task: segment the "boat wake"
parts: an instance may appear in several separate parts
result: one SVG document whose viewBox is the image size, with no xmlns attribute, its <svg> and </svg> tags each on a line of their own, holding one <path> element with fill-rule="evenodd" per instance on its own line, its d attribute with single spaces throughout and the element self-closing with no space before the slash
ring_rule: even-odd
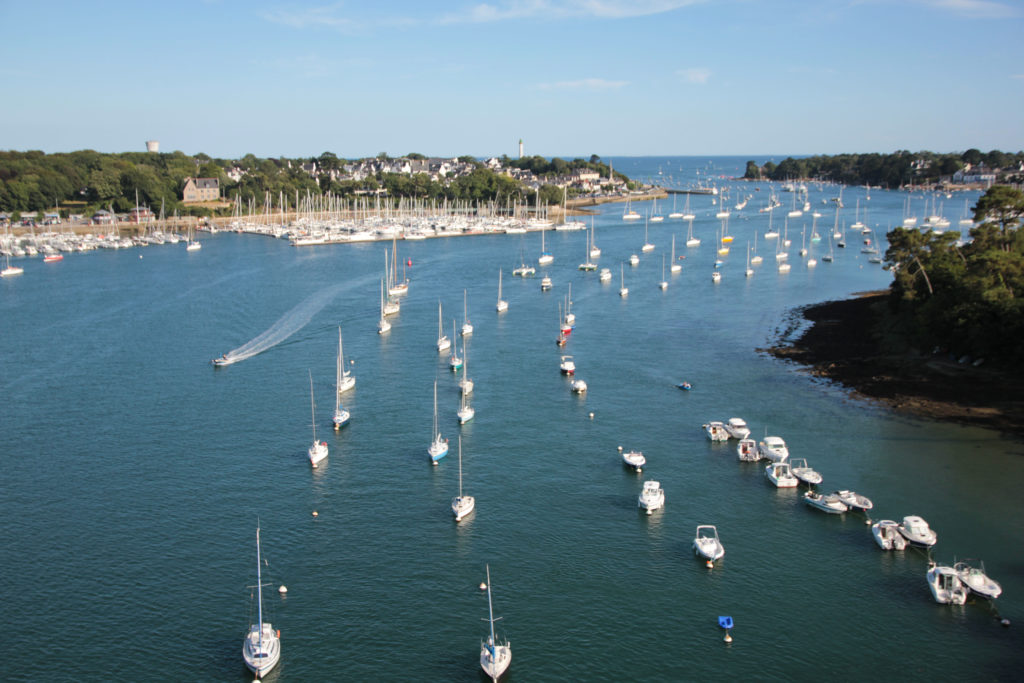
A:
<svg viewBox="0 0 1024 683">
<path fill-rule="evenodd" d="M 248 342 L 216 359 L 212 362 L 217 366 L 229 365 L 245 360 L 263 352 L 279 344 L 301 329 L 328 303 L 341 291 L 344 285 L 334 285 L 315 293 L 290 310 L 269 328 Z"/>
</svg>

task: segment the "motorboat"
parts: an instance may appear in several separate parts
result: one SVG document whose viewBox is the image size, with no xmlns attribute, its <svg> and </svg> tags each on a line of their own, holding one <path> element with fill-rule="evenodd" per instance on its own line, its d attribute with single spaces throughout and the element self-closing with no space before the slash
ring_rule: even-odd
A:
<svg viewBox="0 0 1024 683">
<path fill-rule="evenodd" d="M 750 430 L 743 418 L 733 417 L 728 419 L 725 425 L 725 428 L 731 438 L 736 439 L 746 439 L 750 434 Z"/>
<path fill-rule="evenodd" d="M 873 502 L 867 497 L 853 491 L 845 490 L 841 490 L 834 492 L 849 508 L 864 511 L 869 510 L 873 508 Z"/>
<path fill-rule="evenodd" d="M 879 547 L 884 550 L 902 550 L 908 545 L 908 541 L 899 533 L 897 521 L 889 520 L 881 520 L 872 525 L 872 534 Z"/>
<path fill-rule="evenodd" d="M 599 282 L 606 282 L 611 281 L 612 277 L 611 272 L 609 268 L 601 268 L 599 276 Z"/>
<path fill-rule="evenodd" d="M 774 462 L 766 467 L 765 472 L 766 478 L 778 488 L 792 488 L 798 486 L 799 480 L 792 473 L 788 462 Z"/>
<path fill-rule="evenodd" d="M 726 442 L 729 438 L 729 433 L 723 423 L 719 421 L 713 421 L 702 425 L 709 440 L 713 442 Z"/>
<path fill-rule="evenodd" d="M 576 368 L 572 355 L 561 355 L 560 369 L 561 373 L 568 375 L 574 375 Z"/>
<path fill-rule="evenodd" d="M 789 456 L 788 448 L 782 438 L 777 436 L 765 436 L 763 440 L 759 443 L 758 448 L 762 458 L 767 459 L 773 462 L 783 462 L 787 460 Z"/>
<path fill-rule="evenodd" d="M 929 587 L 936 602 L 942 604 L 948 604 L 961 605 L 965 604 L 969 591 L 960 579 L 956 570 L 952 567 L 934 563 L 930 564 L 926 575 Z"/>
<path fill-rule="evenodd" d="M 646 460 L 641 451 L 626 451 L 622 456 L 624 464 L 634 469 L 637 473 L 642 472 L 642 468 L 646 464 Z"/>
<path fill-rule="evenodd" d="M 451 508 L 456 522 L 459 522 L 475 510 L 475 498 L 472 496 L 464 495 L 462 484 L 462 460 L 461 435 L 458 442 L 459 482 L 459 495 L 452 499 Z"/>
<path fill-rule="evenodd" d="M 803 496 L 804 503 L 830 514 L 838 514 L 848 511 L 848 506 L 835 494 L 819 494 L 812 491 L 806 491 Z"/>
<path fill-rule="evenodd" d="M 257 528 L 257 603 L 258 607 L 256 623 L 251 624 L 244 641 L 242 653 L 246 667 L 255 674 L 257 680 L 270 672 L 279 662 L 281 651 L 280 632 L 274 629 L 271 623 L 263 621 L 262 600 L 262 593 L 260 541 L 259 528 Z"/>
<path fill-rule="evenodd" d="M 547 291 L 551 289 L 553 285 L 550 276 L 544 276 L 541 281 L 541 291 Z"/>
<path fill-rule="evenodd" d="M 986 575 L 983 562 L 978 561 L 978 566 L 970 564 L 976 560 L 963 560 L 954 564 L 954 568 L 960 580 L 970 591 L 990 600 L 998 598 L 1002 592 L 1001 585 Z"/>
<path fill-rule="evenodd" d="M 528 265 L 524 263 L 520 267 L 514 268 L 512 272 L 513 276 L 518 276 L 522 277 L 531 276 L 536 273 L 536 269 L 532 265 Z"/>
<path fill-rule="evenodd" d="M 897 527 L 900 534 L 913 545 L 925 547 L 930 547 L 935 545 L 937 541 L 937 534 L 930 528 L 925 520 L 918 516 L 905 516 L 902 521 Z"/>
<path fill-rule="evenodd" d="M 229 365 L 234 363 L 237 359 L 230 358 L 227 354 L 223 354 L 221 357 L 211 360 L 211 363 L 216 367 L 221 367 Z"/>
<path fill-rule="evenodd" d="M 639 259 L 638 255 L 634 254 L 630 254 L 632 255 L 629 258 L 629 262 L 631 266 L 637 266 L 639 263 Z"/>
<path fill-rule="evenodd" d="M 724 556 L 724 548 L 721 543 L 715 525 L 697 525 L 695 536 L 693 543 L 694 553 L 703 556 L 708 561 L 709 565 Z"/>
<path fill-rule="evenodd" d="M 790 461 L 791 469 L 792 473 L 803 483 L 811 485 L 816 485 L 822 483 L 822 476 L 815 470 L 808 466 L 806 459 L 794 459 Z"/>
<path fill-rule="evenodd" d="M 761 457 L 758 451 L 756 441 L 752 439 L 747 438 L 745 439 L 741 439 L 737 447 L 737 453 L 739 460 L 752 462 L 760 460 Z"/>
<path fill-rule="evenodd" d="M 659 481 L 649 480 L 644 483 L 643 488 L 638 500 L 638 504 L 641 509 L 645 510 L 648 515 L 652 514 L 656 510 L 664 507 L 664 492 L 660 487 Z"/>
<path fill-rule="evenodd" d="M 481 643 L 480 662 L 482 670 L 492 681 L 496 681 L 503 675 L 510 665 L 511 661 L 511 646 L 508 640 L 501 641 L 495 636 L 494 624 L 496 620 L 493 615 L 491 584 L 489 577 L 489 564 L 486 571 L 487 579 L 486 585 L 488 597 L 490 633 L 487 639 Z"/>
<path fill-rule="evenodd" d="M 581 379 L 574 379 L 571 383 L 571 391 L 574 393 L 581 394 L 586 392 L 588 387 L 585 381 Z"/>
<path fill-rule="evenodd" d="M 675 385 L 678 389 L 686 391 L 691 391 L 692 387 L 691 383 L 684 381 Z"/>
<path fill-rule="evenodd" d="M 718 270 L 714 270 L 712 274 L 712 280 L 715 284 L 716 283 L 720 282 L 722 277 L 720 272 Z"/>
</svg>

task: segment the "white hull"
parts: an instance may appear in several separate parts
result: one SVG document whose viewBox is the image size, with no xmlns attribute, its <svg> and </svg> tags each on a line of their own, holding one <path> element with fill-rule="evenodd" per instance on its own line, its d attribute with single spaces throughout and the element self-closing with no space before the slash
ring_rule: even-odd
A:
<svg viewBox="0 0 1024 683">
<path fill-rule="evenodd" d="M 872 534 L 875 541 L 882 550 L 904 550 L 909 543 L 899 532 L 897 522 L 890 520 L 881 520 L 872 526 Z"/>
</svg>

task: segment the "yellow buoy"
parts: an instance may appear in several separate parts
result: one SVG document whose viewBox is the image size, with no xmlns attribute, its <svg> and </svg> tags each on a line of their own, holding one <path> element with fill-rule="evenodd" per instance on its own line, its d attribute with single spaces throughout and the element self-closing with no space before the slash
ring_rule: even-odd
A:
<svg viewBox="0 0 1024 683">
<path fill-rule="evenodd" d="M 732 638 L 730 634 L 727 632 L 724 638 L 724 642 L 728 643 L 732 643 Z"/>
<path fill-rule="evenodd" d="M 314 510 L 312 513 L 313 518 L 318 517 L 318 512 Z"/>
<path fill-rule="evenodd" d="M 479 586 L 480 591 L 481 590 L 485 590 L 487 589 L 487 585 L 485 582 L 481 582 Z"/>
</svg>

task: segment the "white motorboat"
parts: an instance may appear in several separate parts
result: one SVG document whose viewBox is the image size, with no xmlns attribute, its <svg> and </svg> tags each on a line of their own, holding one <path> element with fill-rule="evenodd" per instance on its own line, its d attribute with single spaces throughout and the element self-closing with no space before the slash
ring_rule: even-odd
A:
<svg viewBox="0 0 1024 683">
<path fill-rule="evenodd" d="M 465 288 L 464 291 L 464 323 L 461 329 L 461 333 L 463 337 L 467 337 L 473 335 L 473 326 L 468 318 L 467 295 Z"/>
<path fill-rule="evenodd" d="M 552 279 L 548 276 L 544 276 L 541 281 L 541 291 L 547 291 L 552 289 Z"/>
<path fill-rule="evenodd" d="M 459 522 L 475 510 L 475 497 L 464 495 L 462 484 L 462 458 L 461 435 L 458 442 L 459 480 L 459 495 L 452 499 L 451 508 L 456 522 Z"/>
<path fill-rule="evenodd" d="M 574 379 L 571 383 L 571 391 L 574 393 L 581 394 L 586 392 L 588 387 L 585 381 L 581 379 Z"/>
<path fill-rule="evenodd" d="M 497 681 L 509 667 L 511 662 L 511 646 L 509 640 L 499 641 L 495 635 L 494 624 L 496 620 L 493 616 L 491 585 L 488 564 L 487 569 L 487 585 L 490 632 L 488 638 L 481 643 L 480 661 L 482 670 L 493 681 Z"/>
<path fill-rule="evenodd" d="M 328 444 L 324 441 L 318 441 L 316 435 L 316 428 L 315 407 L 312 378 L 310 370 L 311 409 L 312 423 L 313 441 L 307 452 L 311 464 L 313 468 L 318 468 L 318 463 L 328 456 Z"/>
<path fill-rule="evenodd" d="M 743 418 L 733 417 L 728 419 L 725 425 L 725 428 L 731 438 L 741 440 L 747 438 L 750 434 L 750 430 Z"/>
<path fill-rule="evenodd" d="M 703 425 L 702 426 L 709 440 L 713 442 L 726 442 L 729 438 L 729 433 L 723 423 L 719 421 L 712 421 Z"/>
<path fill-rule="evenodd" d="M 437 348 L 439 353 L 448 350 L 451 346 L 451 342 L 448 337 L 444 334 L 442 322 L 442 305 L 439 300 L 438 325 L 438 333 Z"/>
<path fill-rule="evenodd" d="M 720 282 L 722 277 L 721 273 L 718 270 L 714 270 L 712 274 L 712 280 L 715 284 L 716 283 Z"/>
<path fill-rule="evenodd" d="M 960 580 L 970 591 L 990 600 L 998 598 L 1002 594 L 1002 589 L 999 583 L 989 577 L 985 572 L 984 564 L 978 560 L 978 566 L 970 564 L 976 560 L 963 560 L 954 564 L 954 568 Z"/>
<path fill-rule="evenodd" d="M 624 464 L 634 469 L 637 473 L 642 472 L 642 468 L 646 464 L 646 460 L 641 451 L 626 451 L 622 456 Z"/>
<path fill-rule="evenodd" d="M 741 439 L 737 447 L 737 453 L 739 460 L 752 462 L 760 460 L 761 457 L 758 451 L 756 441 L 752 439 L 747 438 L 745 439 Z"/>
<path fill-rule="evenodd" d="M 897 522 L 890 520 L 881 520 L 872 525 L 872 534 L 879 547 L 884 550 L 902 550 L 907 546 L 908 542 L 899 532 Z"/>
<path fill-rule="evenodd" d="M 257 582 L 256 586 L 257 598 L 257 623 L 251 624 L 244 641 L 242 653 L 246 667 L 255 674 L 257 680 L 269 672 L 279 663 L 281 648 L 279 631 L 275 630 L 270 622 L 263 622 L 261 569 L 262 563 L 260 545 L 260 531 L 258 526 L 257 531 Z"/>
<path fill-rule="evenodd" d="M 849 508 L 864 511 L 869 510 L 873 508 L 873 502 L 867 497 L 853 491 L 845 490 L 841 490 L 834 492 Z"/>
<path fill-rule="evenodd" d="M 560 367 L 561 374 L 572 375 L 575 373 L 576 368 L 572 355 L 561 356 Z"/>
<path fill-rule="evenodd" d="M 934 563 L 930 564 L 926 575 L 929 587 L 936 602 L 942 604 L 948 604 L 965 605 L 969 590 L 960 579 L 956 570 L 952 567 Z"/>
<path fill-rule="evenodd" d="M 432 440 L 428 450 L 433 465 L 437 465 L 439 461 L 447 455 L 449 450 L 448 441 L 442 437 L 438 424 L 437 397 L 437 383 L 435 379 L 434 386 L 434 406 L 432 432 Z"/>
<path fill-rule="evenodd" d="M 599 275 L 599 282 L 606 282 L 611 281 L 612 277 L 611 272 L 609 268 L 601 268 Z"/>
<path fill-rule="evenodd" d="M 788 449 L 783 439 L 777 436 L 765 436 L 758 446 L 759 452 L 762 458 L 767 459 L 773 462 L 783 462 L 787 460 L 789 456 Z"/>
<path fill-rule="evenodd" d="M 708 560 L 709 565 L 724 556 L 724 548 L 720 541 L 715 525 L 698 525 L 696 531 L 693 546 L 695 553 L 702 556 Z"/>
<path fill-rule="evenodd" d="M 848 506 L 840 500 L 836 493 L 826 495 L 816 493 L 813 491 L 806 491 L 803 496 L 804 502 L 809 505 L 830 514 L 838 514 L 848 511 Z"/>
<path fill-rule="evenodd" d="M 798 486 L 799 480 L 792 474 L 790 466 L 788 462 L 774 462 L 766 467 L 765 472 L 766 478 L 778 488 L 792 488 Z"/>
<path fill-rule="evenodd" d="M 629 258 L 629 262 L 631 266 L 637 266 L 639 263 L 639 259 L 638 255 L 634 254 L 630 254 L 632 255 Z"/>
<path fill-rule="evenodd" d="M 918 516 L 905 516 L 897 528 L 901 535 L 913 545 L 925 547 L 930 547 L 935 545 L 937 541 L 937 534 L 930 528 L 925 520 Z"/>
<path fill-rule="evenodd" d="M 496 306 L 496 310 L 500 313 L 504 312 L 508 310 L 508 302 L 502 299 L 502 272 L 499 268 L 499 277 L 498 298 Z"/>
<path fill-rule="evenodd" d="M 645 510 L 648 515 L 652 514 L 656 510 L 664 507 L 664 492 L 660 487 L 659 482 L 652 480 L 644 482 L 642 491 L 638 500 L 638 504 L 641 509 Z"/>
<path fill-rule="evenodd" d="M 792 473 L 803 483 L 811 485 L 816 485 L 822 483 L 822 476 L 808 465 L 806 459 L 794 459 L 790 461 Z"/>
</svg>

